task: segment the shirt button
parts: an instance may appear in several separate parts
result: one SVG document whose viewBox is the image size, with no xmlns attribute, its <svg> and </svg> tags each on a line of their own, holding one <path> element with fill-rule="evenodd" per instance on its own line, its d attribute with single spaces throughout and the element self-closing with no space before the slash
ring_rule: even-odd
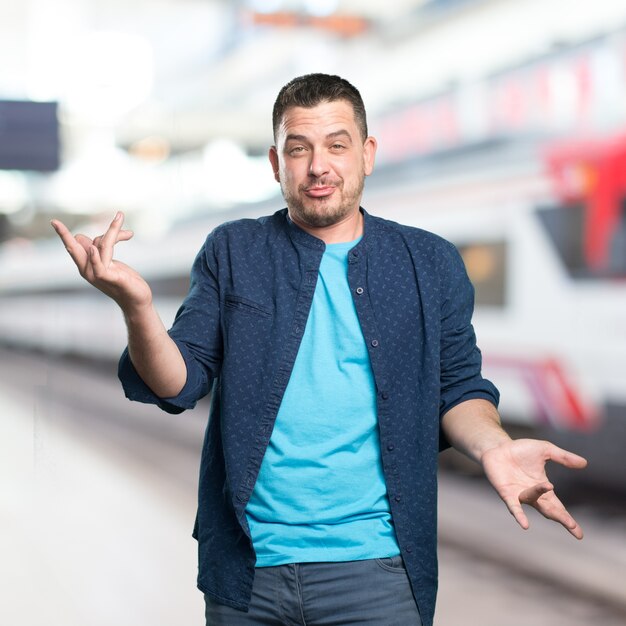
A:
<svg viewBox="0 0 626 626">
<path fill-rule="evenodd" d="M 407 546 L 406 548 L 406 552 L 409 553 L 413 552 L 412 551 L 412 547 L 411 546 Z"/>
<path fill-rule="evenodd" d="M 300 326 L 296 326 L 294 329 L 295 334 L 300 334 L 301 330 Z"/>
<path fill-rule="evenodd" d="M 402 499 L 400 495 L 396 495 L 394 499 L 397 502 L 401 502 Z"/>
<path fill-rule="evenodd" d="M 381 396 L 383 400 L 387 400 L 389 398 L 389 394 L 385 391 L 384 390 L 381 394 Z"/>
<path fill-rule="evenodd" d="M 389 445 L 388 443 L 387 450 L 389 451 L 393 451 L 395 448 L 394 444 L 390 443 Z"/>
<path fill-rule="evenodd" d="M 371 346 L 375 348 L 376 346 L 377 348 L 379 344 L 378 340 L 375 339 L 371 341 Z"/>
<path fill-rule="evenodd" d="M 364 289 L 362 287 L 358 287 L 356 288 L 356 292 L 358 295 L 362 295 L 364 293 Z"/>
</svg>

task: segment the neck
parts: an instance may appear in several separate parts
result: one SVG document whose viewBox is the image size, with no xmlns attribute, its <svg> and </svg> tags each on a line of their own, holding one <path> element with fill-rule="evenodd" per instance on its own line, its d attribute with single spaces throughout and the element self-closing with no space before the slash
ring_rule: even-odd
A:
<svg viewBox="0 0 626 626">
<path fill-rule="evenodd" d="M 299 227 L 306 232 L 328 244 L 349 242 L 354 240 L 363 235 L 363 216 L 360 210 L 355 211 L 339 222 L 328 226 L 320 227 L 311 226 L 294 217 L 290 211 L 289 213 L 290 219 Z"/>
</svg>

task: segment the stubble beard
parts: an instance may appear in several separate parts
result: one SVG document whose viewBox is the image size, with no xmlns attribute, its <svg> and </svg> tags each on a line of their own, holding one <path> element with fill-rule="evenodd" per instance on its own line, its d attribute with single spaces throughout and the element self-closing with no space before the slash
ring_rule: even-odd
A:
<svg viewBox="0 0 626 626">
<path fill-rule="evenodd" d="M 299 186 L 296 193 L 292 193 L 281 183 L 281 189 L 290 213 L 296 220 L 314 228 L 323 228 L 339 223 L 354 211 L 358 209 L 364 186 L 364 176 L 362 176 L 358 184 L 352 189 L 345 190 L 343 179 L 337 182 L 335 191 L 329 198 L 309 198 L 305 196 L 305 186 Z M 340 194 L 339 203 L 335 205 L 338 193 Z M 317 181 L 321 184 L 325 184 L 325 181 Z"/>
</svg>

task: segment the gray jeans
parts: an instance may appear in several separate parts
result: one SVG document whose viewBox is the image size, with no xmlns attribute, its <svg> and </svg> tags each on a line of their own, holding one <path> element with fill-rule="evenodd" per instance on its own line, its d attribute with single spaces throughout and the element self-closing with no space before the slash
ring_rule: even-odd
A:
<svg viewBox="0 0 626 626">
<path fill-rule="evenodd" d="M 248 613 L 219 604 L 206 595 L 206 626 L 336 626 L 347 625 L 404 626 L 421 626 L 421 621 L 402 559 L 399 556 L 361 561 L 292 564 L 256 569 L 251 602 Z"/>
</svg>

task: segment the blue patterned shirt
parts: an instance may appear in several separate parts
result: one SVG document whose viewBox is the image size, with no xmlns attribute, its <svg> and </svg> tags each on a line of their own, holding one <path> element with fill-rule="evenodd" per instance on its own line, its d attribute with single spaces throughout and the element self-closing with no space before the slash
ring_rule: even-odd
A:
<svg viewBox="0 0 626 626">
<path fill-rule="evenodd" d="M 201 460 L 198 509 L 194 533 L 199 543 L 198 587 L 216 601 L 243 610 L 248 607 L 254 576 L 255 557 L 245 513 L 296 357 L 311 305 L 325 243 L 292 224 L 285 208 L 271 216 L 231 222 L 219 226 L 208 237 L 193 264 L 190 289 L 169 332 L 179 348 L 187 366 L 187 382 L 176 398 L 157 398 L 137 375 L 125 350 L 118 371 L 128 399 L 156 404 L 172 414 L 194 406 L 198 400 L 212 390 L 211 408 Z M 440 432 L 440 418 L 452 407 L 468 399 L 481 398 L 497 404 L 499 395 L 493 384 L 481 377 L 481 359 L 472 326 L 473 290 L 455 246 L 426 231 L 374 217 L 364 212 L 364 236 L 349 254 L 348 281 L 367 347 L 374 377 L 383 469 L 396 534 L 424 625 L 432 625 L 437 587 L 436 517 L 437 455 L 447 445 Z"/>
</svg>

